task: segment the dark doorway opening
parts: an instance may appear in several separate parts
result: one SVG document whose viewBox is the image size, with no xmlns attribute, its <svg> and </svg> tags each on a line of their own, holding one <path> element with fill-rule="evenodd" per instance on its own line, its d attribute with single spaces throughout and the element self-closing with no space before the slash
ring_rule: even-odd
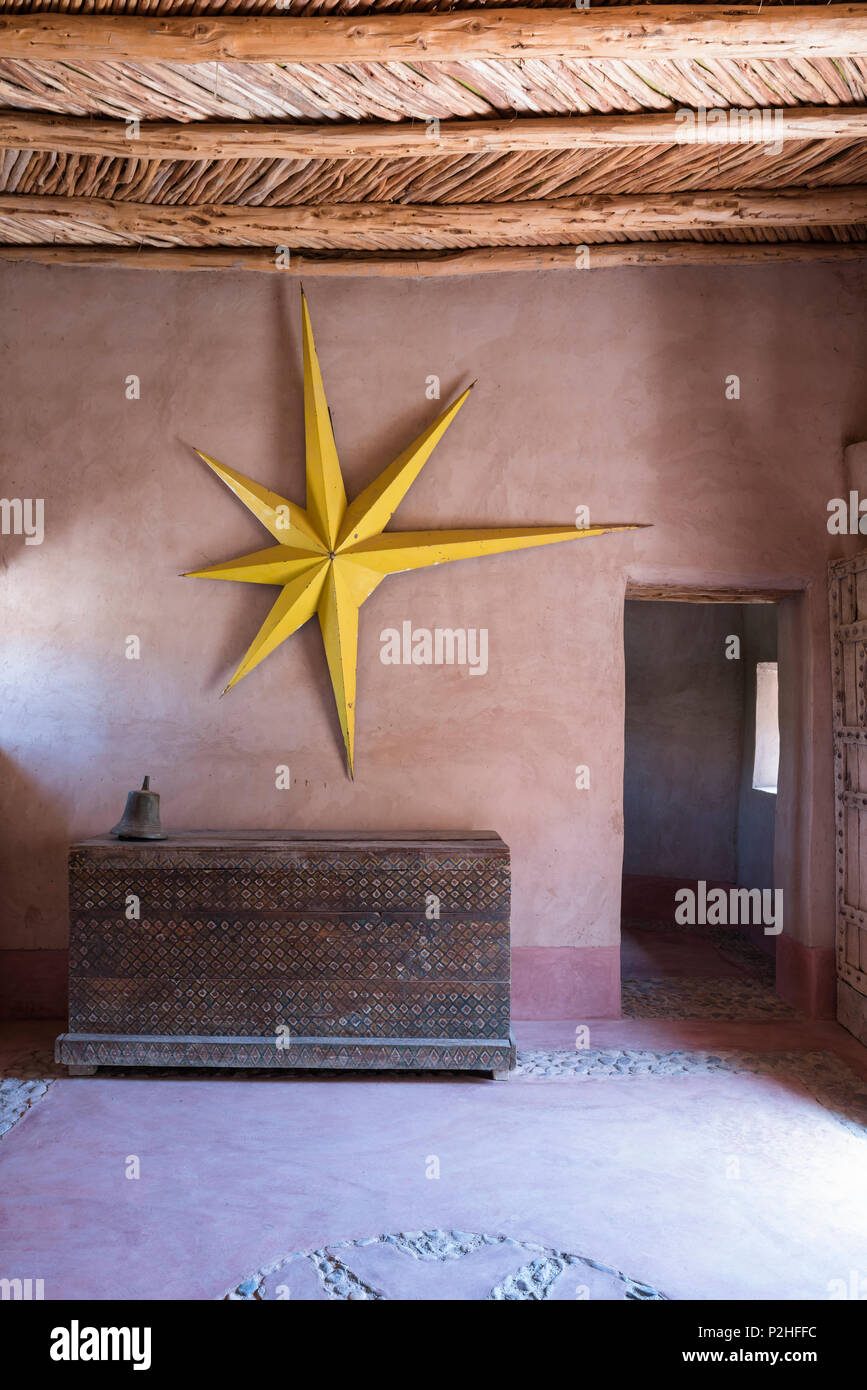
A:
<svg viewBox="0 0 867 1390">
<path fill-rule="evenodd" d="M 626 711 L 621 967 L 624 1015 L 636 1017 L 761 1019 L 792 1014 L 775 992 L 776 947 L 783 917 L 782 895 L 774 890 L 774 850 L 779 731 L 777 699 L 777 606 L 771 602 L 703 602 L 627 600 L 625 607 Z"/>
</svg>

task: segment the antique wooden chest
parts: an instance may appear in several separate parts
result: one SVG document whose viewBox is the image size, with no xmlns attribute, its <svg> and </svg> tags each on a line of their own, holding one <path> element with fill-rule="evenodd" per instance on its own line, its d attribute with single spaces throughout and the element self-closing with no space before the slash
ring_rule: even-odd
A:
<svg viewBox="0 0 867 1390">
<path fill-rule="evenodd" d="M 508 847 L 492 833 L 339 834 L 322 832 L 205 832 L 174 834 L 162 842 L 130 842 L 102 836 L 73 845 L 70 852 L 70 1031 L 57 1038 L 56 1058 L 80 1075 L 103 1065 L 481 1069 L 504 1076 L 515 1063 L 510 1037 L 510 867 Z"/>
</svg>

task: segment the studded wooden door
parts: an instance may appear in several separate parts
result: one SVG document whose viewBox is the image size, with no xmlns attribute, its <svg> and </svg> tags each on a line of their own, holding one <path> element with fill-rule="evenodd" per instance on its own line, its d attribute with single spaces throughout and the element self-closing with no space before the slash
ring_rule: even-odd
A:
<svg viewBox="0 0 867 1390">
<path fill-rule="evenodd" d="M 838 1020 L 863 1042 L 867 1042 L 867 683 L 867 553 L 829 565 L 832 667 L 836 829 L 836 931 Z"/>
</svg>

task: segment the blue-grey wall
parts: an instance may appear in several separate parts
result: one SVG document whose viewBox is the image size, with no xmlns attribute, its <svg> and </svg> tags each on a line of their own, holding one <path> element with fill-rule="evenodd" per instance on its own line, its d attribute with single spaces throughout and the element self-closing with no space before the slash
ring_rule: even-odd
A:
<svg viewBox="0 0 867 1390">
<path fill-rule="evenodd" d="M 626 749 L 624 783 L 625 874 L 726 881 L 761 887 L 773 886 L 774 796 L 752 791 L 756 661 L 776 659 L 776 608 L 772 605 L 686 604 L 629 601 L 625 613 L 626 688 Z M 740 639 L 740 660 L 726 659 L 727 640 L 733 636 Z"/>
</svg>

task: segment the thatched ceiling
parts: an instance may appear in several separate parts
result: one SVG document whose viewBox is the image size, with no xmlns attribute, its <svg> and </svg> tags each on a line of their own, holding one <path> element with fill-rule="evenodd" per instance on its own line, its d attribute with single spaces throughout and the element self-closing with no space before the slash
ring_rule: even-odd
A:
<svg viewBox="0 0 867 1390">
<path fill-rule="evenodd" d="M 279 16 L 292 49 L 292 23 L 298 17 L 453 13 L 456 7 L 425 0 L 283 0 L 0 0 L 0 254 L 10 256 L 12 245 L 51 246 L 174 247 L 289 246 L 303 251 L 390 252 L 453 248 L 673 243 L 778 244 L 789 256 L 808 243 L 867 248 L 867 7 L 815 4 L 816 31 L 846 9 L 850 52 L 823 53 L 803 26 L 771 57 L 687 50 L 673 38 L 671 57 L 637 39 L 626 57 L 470 57 L 381 61 L 163 61 L 126 52 L 116 60 L 87 56 L 87 38 L 100 16 L 242 16 L 246 34 L 266 15 Z M 765 142 L 750 139 L 742 124 L 725 143 L 682 143 L 685 111 L 766 111 Z M 17 34 L 3 34 L 12 16 L 82 16 L 68 61 Z M 183 128 L 196 144 L 148 154 L 136 141 Z M 256 137 L 264 128 L 271 143 L 262 154 L 233 146 L 242 127 Z M 775 110 L 788 122 L 805 113 L 804 135 L 792 128 L 778 147 Z M 45 127 L 10 122 L 14 113 L 57 117 Z M 116 19 L 107 42 L 125 48 L 121 19 Z M 385 131 L 408 142 L 398 153 L 382 144 Z M 459 9 L 490 17 L 490 7 L 463 0 Z M 700 15 L 730 15 L 733 6 L 709 4 Z M 440 140 L 453 132 L 470 146 L 449 149 Z M 531 132 L 530 148 L 515 148 L 514 131 Z M 612 3 L 593 6 L 594 16 L 619 13 Z M 129 140 L 127 123 L 135 116 L 142 128 Z M 542 18 L 556 10 L 525 1 Z M 845 128 L 831 124 L 835 115 L 850 118 Z M 842 190 L 821 201 L 818 190 Z M 303 154 L 291 143 L 304 134 Z M 398 211 L 417 213 L 411 224 Z"/>
</svg>

